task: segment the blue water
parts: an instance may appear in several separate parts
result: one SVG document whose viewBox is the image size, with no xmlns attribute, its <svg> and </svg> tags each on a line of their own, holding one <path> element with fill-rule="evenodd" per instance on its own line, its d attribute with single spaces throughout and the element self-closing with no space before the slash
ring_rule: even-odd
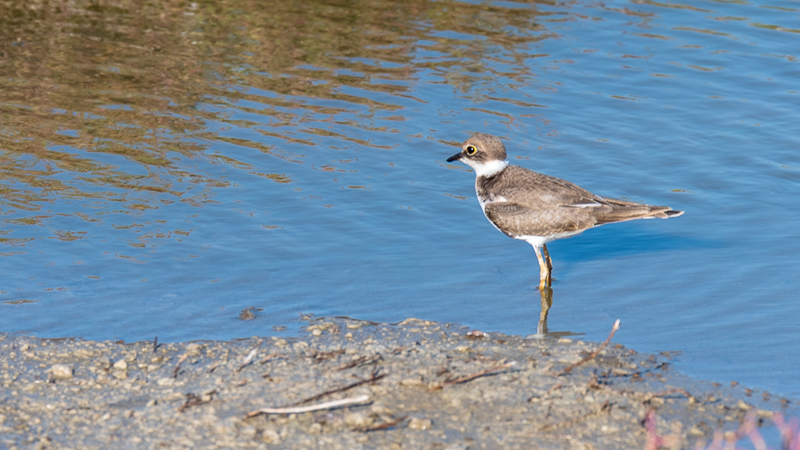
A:
<svg viewBox="0 0 800 450">
<path fill-rule="evenodd" d="M 357 9 L 325 4 L 308 12 L 288 1 L 275 15 L 292 17 L 290 31 L 268 31 L 286 24 L 262 11 L 219 11 L 221 26 L 200 20 L 216 6 L 201 2 L 171 24 L 151 27 L 167 55 L 142 56 L 127 41 L 155 39 L 151 34 L 80 40 L 85 58 L 76 74 L 67 56 L 37 56 L 46 40 L 3 38 L 11 68 L 0 73 L 0 158 L 1 162 L 0 330 L 93 339 L 158 340 L 224 339 L 276 333 L 274 325 L 296 329 L 300 313 L 390 322 L 416 317 L 517 334 L 534 334 L 539 316 L 538 266 L 531 247 L 498 233 L 482 215 L 474 193 L 472 171 L 444 161 L 472 131 L 503 136 L 513 164 L 567 179 L 595 193 L 686 210 L 682 218 L 614 224 L 549 244 L 555 275 L 549 331 L 583 334 L 589 340 L 603 340 L 617 317 L 623 325 L 614 340 L 642 352 L 679 351 L 678 368 L 687 374 L 799 398 L 800 284 L 800 187 L 799 4 L 772 0 L 766 3 L 613 1 L 603 3 L 421 2 L 402 6 L 378 2 Z M 108 10 L 107 28 L 124 34 L 138 11 Z M 30 86 L 52 82 L 51 98 L 21 95 Z M 238 313 L 251 305 L 259 310 L 256 321 L 240 321 Z M 53 80 L 42 81 L 37 65 L 47 68 Z"/>
</svg>

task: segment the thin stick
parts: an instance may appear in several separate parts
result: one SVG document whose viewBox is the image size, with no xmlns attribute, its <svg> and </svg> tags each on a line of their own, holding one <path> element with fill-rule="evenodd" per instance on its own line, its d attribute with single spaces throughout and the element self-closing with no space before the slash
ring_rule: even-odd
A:
<svg viewBox="0 0 800 450">
<path fill-rule="evenodd" d="M 282 356 L 280 353 L 272 353 L 268 355 L 259 362 L 260 365 L 262 365 L 273 359 L 277 357 Z"/>
<path fill-rule="evenodd" d="M 441 389 L 445 386 L 456 384 L 464 383 L 497 371 L 503 370 L 516 365 L 516 361 L 512 361 L 500 365 L 494 366 L 484 370 L 474 373 L 470 375 L 464 376 L 451 380 L 445 381 L 444 383 L 434 386 L 429 389 L 429 393 Z"/>
<path fill-rule="evenodd" d="M 368 364 L 382 359 L 382 356 L 378 354 L 372 357 L 366 356 L 360 357 L 355 360 L 348 363 L 342 365 L 334 371 L 341 371 L 345 370 L 364 364 Z"/>
<path fill-rule="evenodd" d="M 180 358 L 178 362 L 173 371 L 173 375 L 172 376 L 173 378 L 177 378 L 178 373 L 180 369 L 182 363 L 188 358 L 188 354 L 183 354 Z"/>
<path fill-rule="evenodd" d="M 557 375 L 563 375 L 568 373 L 572 370 L 581 365 L 593 359 L 609 344 L 615 333 L 619 329 L 621 320 L 617 319 L 607 339 L 591 354 L 582 360 L 576 363 L 569 366 Z"/>
<path fill-rule="evenodd" d="M 153 345 L 152 352 L 156 352 L 156 351 L 158 347 L 158 339 L 156 335 L 153 342 Z"/>
<path fill-rule="evenodd" d="M 314 411 L 337 408 L 343 406 L 367 402 L 369 399 L 369 395 L 362 395 L 357 397 L 344 399 L 321 403 L 314 405 L 299 407 L 271 408 L 264 408 L 252 411 L 246 414 L 247 418 L 262 414 L 296 414 Z"/>
<path fill-rule="evenodd" d="M 257 354 L 258 348 L 257 346 L 256 348 L 252 349 L 245 359 L 243 361 L 241 365 L 237 368 L 236 372 L 239 372 L 245 367 L 251 363 Z"/>
<path fill-rule="evenodd" d="M 330 359 L 332 359 L 346 352 L 343 348 L 339 350 L 337 350 L 326 352 L 319 352 L 315 353 L 312 357 L 314 362 L 317 363 Z"/>
<path fill-rule="evenodd" d="M 295 403 L 291 406 L 299 405 L 317 400 L 323 397 L 328 395 L 345 391 L 364 384 L 373 383 L 385 377 L 386 374 L 377 375 L 373 374 L 370 378 L 364 379 L 346 386 L 330 390 L 319 394 L 314 396 Z"/>
</svg>

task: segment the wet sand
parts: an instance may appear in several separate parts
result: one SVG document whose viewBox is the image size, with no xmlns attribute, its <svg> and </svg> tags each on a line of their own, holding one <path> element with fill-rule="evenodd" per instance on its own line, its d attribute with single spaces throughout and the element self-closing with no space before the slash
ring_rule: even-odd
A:
<svg viewBox="0 0 800 450">
<path fill-rule="evenodd" d="M 78 448 L 87 449 L 192 448 L 262 448 L 391 449 L 396 448 L 471 449 L 487 448 L 598 449 L 644 448 L 648 435 L 644 419 L 649 410 L 655 411 L 657 434 L 670 438 L 671 448 L 693 448 L 697 440 L 709 441 L 715 429 L 736 430 L 751 407 L 765 421 L 774 410 L 796 415 L 790 402 L 763 393 L 753 394 L 743 388 L 696 381 L 674 372 L 666 355 L 643 355 L 614 342 L 589 359 L 601 344 L 569 339 L 512 336 L 474 332 L 460 326 L 410 319 L 395 325 L 369 323 L 346 319 L 313 319 L 299 338 L 253 338 L 228 342 L 124 343 L 40 339 L 28 336 L 0 335 L 0 448 Z M 258 412 L 266 407 L 317 409 L 309 412 Z M 565 369 L 584 359 L 589 360 L 564 374 Z M 345 405 L 325 407 L 338 400 Z"/>
</svg>

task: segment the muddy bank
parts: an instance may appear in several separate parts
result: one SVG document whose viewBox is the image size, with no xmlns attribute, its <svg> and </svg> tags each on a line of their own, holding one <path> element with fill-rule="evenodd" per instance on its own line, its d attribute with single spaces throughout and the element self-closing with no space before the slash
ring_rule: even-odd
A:
<svg viewBox="0 0 800 450">
<path fill-rule="evenodd" d="M 743 389 L 697 382 L 673 372 L 667 356 L 639 354 L 614 342 L 589 361 L 564 374 L 564 369 L 588 357 L 600 344 L 567 339 L 525 337 L 475 333 L 464 327 L 410 319 L 396 326 L 339 319 L 311 320 L 300 338 L 253 338 L 230 342 L 159 343 L 145 342 L 131 344 L 72 340 L 46 340 L 25 336 L 0 335 L 0 448 L 304 448 L 348 449 L 434 448 L 447 449 L 504 448 L 603 449 L 644 448 L 647 433 L 642 423 L 648 408 L 657 411 L 657 430 L 661 436 L 674 436 L 675 447 L 692 448 L 698 439 L 709 441 L 715 429 L 735 430 L 751 406 L 764 419 L 773 411 L 792 409 L 791 403 L 763 394 L 750 394 Z M 300 412 L 340 400 L 347 405 L 308 412 L 262 413 L 263 408 L 288 407 Z"/>
</svg>

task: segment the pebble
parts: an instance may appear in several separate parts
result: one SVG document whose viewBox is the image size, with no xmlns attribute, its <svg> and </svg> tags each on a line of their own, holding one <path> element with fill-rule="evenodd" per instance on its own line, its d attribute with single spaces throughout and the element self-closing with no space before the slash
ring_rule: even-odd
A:
<svg viewBox="0 0 800 450">
<path fill-rule="evenodd" d="M 432 421 L 427 419 L 421 419 L 415 417 L 410 420 L 408 424 L 408 428 L 419 430 L 426 430 L 432 428 Z"/>
<path fill-rule="evenodd" d="M 748 404 L 742 400 L 739 400 L 737 404 L 737 406 L 740 410 L 745 411 L 749 411 L 753 406 Z"/>
<path fill-rule="evenodd" d="M 361 427 L 371 425 L 374 421 L 373 419 L 366 415 L 360 412 L 354 412 L 345 414 L 344 421 L 347 425 L 355 427 Z"/>
<path fill-rule="evenodd" d="M 51 366 L 51 375 L 56 379 L 69 379 L 73 377 L 73 370 L 70 366 L 63 364 L 55 364 Z"/>
</svg>

